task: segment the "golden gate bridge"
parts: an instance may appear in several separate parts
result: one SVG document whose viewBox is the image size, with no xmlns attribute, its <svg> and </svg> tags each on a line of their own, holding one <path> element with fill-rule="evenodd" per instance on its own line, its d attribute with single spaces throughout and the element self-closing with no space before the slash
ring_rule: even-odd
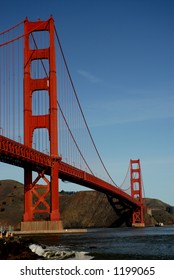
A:
<svg viewBox="0 0 174 280">
<path fill-rule="evenodd" d="M 27 19 L 0 33 L 0 161 L 12 165 L 24 168 L 24 212 L 20 230 L 62 230 L 62 223 L 59 210 L 59 179 L 81 185 L 106 194 L 110 203 L 116 208 L 115 199 L 119 200 L 122 205 L 130 209 L 131 220 L 132 226 L 144 226 L 142 190 L 142 180 L 140 160 L 130 160 L 129 171 L 129 184 L 126 191 L 117 186 L 110 175 L 103 161 L 95 144 L 78 98 L 55 25 L 52 17 L 45 21 L 38 20 L 32 23 Z"/>
</svg>

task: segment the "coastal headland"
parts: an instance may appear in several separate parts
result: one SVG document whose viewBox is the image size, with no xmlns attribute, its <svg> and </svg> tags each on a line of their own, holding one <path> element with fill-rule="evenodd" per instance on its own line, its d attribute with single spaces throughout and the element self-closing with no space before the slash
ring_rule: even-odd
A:
<svg viewBox="0 0 174 280">
<path fill-rule="evenodd" d="M 67 192 L 62 191 L 60 194 L 60 211 L 62 222 L 63 220 L 64 233 L 70 230 L 75 231 L 89 228 L 108 227 L 126 226 L 125 221 L 121 218 L 126 216 L 123 211 L 120 215 L 116 213 L 108 201 L 106 195 L 95 191 Z M 20 231 L 20 224 L 22 220 L 24 203 L 23 198 L 23 184 L 12 180 L 0 180 L 0 226 L 11 226 L 16 231 Z M 173 207 L 157 199 L 144 198 L 144 206 L 150 210 L 145 213 L 145 226 L 154 226 L 159 223 L 163 223 L 165 225 L 174 225 L 174 214 Z"/>
</svg>

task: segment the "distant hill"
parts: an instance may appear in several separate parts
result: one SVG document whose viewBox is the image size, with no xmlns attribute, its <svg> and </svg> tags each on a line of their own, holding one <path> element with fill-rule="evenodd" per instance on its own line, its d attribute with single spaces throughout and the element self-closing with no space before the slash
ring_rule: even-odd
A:
<svg viewBox="0 0 174 280">
<path fill-rule="evenodd" d="M 144 200 L 144 204 L 146 207 L 151 209 L 151 215 L 145 215 L 145 220 L 147 225 L 154 225 L 158 223 L 162 223 L 165 225 L 173 225 L 174 223 L 174 214 L 169 213 L 169 209 L 174 210 L 174 207 L 173 207 L 166 203 L 160 200 L 156 199 L 149 198 L 145 198 Z"/>
<path fill-rule="evenodd" d="M 60 210 L 62 221 L 63 219 L 64 228 L 76 228 L 99 227 L 112 227 L 124 225 L 128 223 L 130 216 L 129 211 L 126 211 L 120 208 L 120 210 L 116 213 L 115 211 L 108 201 L 107 197 L 103 194 L 98 192 L 92 191 L 83 191 L 75 193 L 73 192 L 68 193 L 63 191 L 60 194 Z M 24 195 L 23 184 L 16 181 L 10 180 L 0 180 L 0 225 L 10 225 L 18 229 L 20 228 L 20 223 L 22 219 L 24 203 L 23 200 Z M 152 209 L 151 213 L 145 215 L 145 221 L 146 225 L 154 225 L 159 222 L 163 222 L 165 224 L 174 224 L 174 215 L 167 212 L 166 209 L 169 205 L 157 199 L 144 198 L 144 203 L 147 207 Z"/>
<path fill-rule="evenodd" d="M 162 209 L 166 210 L 167 207 L 170 206 L 170 205 L 160 200 L 156 199 L 149 198 L 145 198 L 144 201 L 144 203 L 145 205 L 153 210 Z"/>
</svg>

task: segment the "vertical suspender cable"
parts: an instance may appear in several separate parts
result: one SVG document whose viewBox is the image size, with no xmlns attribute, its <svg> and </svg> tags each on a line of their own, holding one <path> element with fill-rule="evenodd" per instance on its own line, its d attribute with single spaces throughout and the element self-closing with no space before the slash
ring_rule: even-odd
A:
<svg viewBox="0 0 174 280">
<path fill-rule="evenodd" d="M 14 61 L 15 53 L 15 41 L 12 46 L 12 106 L 13 110 L 12 108 L 13 124 L 13 139 L 15 139 L 15 130 L 16 132 L 15 123 L 16 114 L 15 109 L 15 69 L 14 71 L 15 63 L 15 59 Z"/>
<path fill-rule="evenodd" d="M 3 127 L 2 129 L 3 126 L 2 123 L 2 102 L 3 104 L 2 99 L 2 77 L 1 75 L 2 71 L 1 73 L 2 62 L 0 64 L 0 135 L 4 134 L 2 132 Z M 0 50 L 0 61 L 2 61 L 2 54 L 1 47 Z"/>
<path fill-rule="evenodd" d="M 17 42 L 17 49 L 16 53 L 17 65 L 16 69 L 17 73 L 17 83 L 16 88 L 17 86 L 17 93 L 16 95 L 18 102 L 16 103 L 17 115 L 18 113 L 17 118 L 17 137 L 18 137 L 17 141 L 21 142 L 19 140 L 21 139 L 19 138 L 20 132 L 20 108 L 19 110 L 20 106 L 20 94 L 19 92 L 20 88 L 19 83 L 20 85 L 19 76 L 19 64 L 20 60 L 19 59 L 19 39 Z"/>
<path fill-rule="evenodd" d="M 7 83 L 8 79 L 8 75 L 9 71 L 8 66 L 8 49 L 9 45 L 8 44 L 6 50 L 5 48 L 6 52 L 6 80 L 5 78 L 6 82 L 6 135 L 8 138 L 8 131 L 9 123 L 9 119 L 8 104 L 8 98 L 9 100 L 8 94 L 9 96 L 8 81 Z"/>
</svg>

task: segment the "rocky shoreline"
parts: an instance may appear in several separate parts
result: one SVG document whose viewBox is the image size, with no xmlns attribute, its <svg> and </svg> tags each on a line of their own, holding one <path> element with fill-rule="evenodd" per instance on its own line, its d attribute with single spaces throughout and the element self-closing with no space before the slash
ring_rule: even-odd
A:
<svg viewBox="0 0 174 280">
<path fill-rule="evenodd" d="M 20 237 L 11 237 L 7 238 L 5 237 L 0 239 L 0 260 L 31 260 L 42 259 L 38 255 L 34 253 L 30 250 L 29 245 L 32 244 L 32 240 L 30 239 L 24 239 Z"/>
</svg>

